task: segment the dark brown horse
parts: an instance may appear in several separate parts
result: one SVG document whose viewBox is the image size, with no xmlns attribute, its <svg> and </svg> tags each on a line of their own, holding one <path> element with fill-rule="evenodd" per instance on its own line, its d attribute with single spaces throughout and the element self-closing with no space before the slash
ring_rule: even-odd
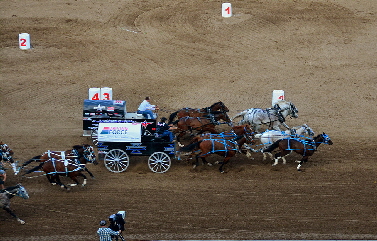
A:
<svg viewBox="0 0 377 241">
<path fill-rule="evenodd" d="M 288 138 L 279 140 L 275 142 L 267 148 L 262 151 L 265 152 L 272 152 L 274 149 L 279 148 L 280 152 L 275 154 L 275 161 L 273 166 L 277 165 L 279 158 L 283 158 L 283 164 L 286 164 L 286 161 L 284 157 L 288 155 L 292 152 L 296 152 L 302 156 L 302 158 L 299 162 L 297 169 L 299 171 L 302 164 L 307 161 L 309 157 L 313 155 L 316 150 L 321 143 L 332 145 L 333 143 L 329 136 L 324 133 L 313 138 L 313 140 L 304 140 L 296 138 Z"/>
<path fill-rule="evenodd" d="M 86 186 L 87 179 L 85 175 L 81 172 L 85 169 L 84 168 L 78 164 L 72 161 L 65 159 L 67 160 L 56 159 L 52 153 L 52 158 L 49 160 L 43 163 L 42 169 L 46 174 L 47 178 L 52 185 L 58 185 L 62 188 L 69 190 L 69 188 L 60 181 L 60 176 L 66 176 L 70 178 L 75 182 L 74 184 L 70 184 L 70 186 L 74 186 L 79 185 L 79 181 L 78 181 L 77 177 L 81 176 L 84 180 L 83 181 L 82 186 Z"/>
<path fill-rule="evenodd" d="M 193 117 L 201 117 L 215 111 L 228 112 L 229 112 L 229 109 L 225 106 L 223 102 L 220 101 L 213 104 L 209 107 L 201 108 L 202 109 L 187 108 L 183 108 L 171 114 L 169 118 L 168 124 L 174 123 L 173 122 L 175 118 L 179 119 L 186 116 Z"/>
<path fill-rule="evenodd" d="M 82 166 L 84 170 L 88 172 L 91 177 L 94 178 L 94 175 L 87 169 L 86 165 L 88 162 L 97 165 L 96 156 L 93 147 L 84 143 L 83 145 L 76 145 L 72 147 L 73 149 L 61 152 L 48 151 L 40 155 L 36 156 L 29 160 L 24 163 L 21 168 L 23 168 L 32 162 L 36 161 L 41 163 L 37 166 L 27 171 L 22 175 L 25 175 L 36 171 L 42 168 L 43 164 L 53 158 L 57 160 L 69 160 L 73 161 Z"/>
<path fill-rule="evenodd" d="M 180 140 L 188 131 L 190 132 L 197 131 L 197 134 L 201 134 L 205 132 L 209 132 L 213 134 L 218 134 L 218 132 L 215 128 L 215 126 L 220 124 L 219 120 L 224 120 L 229 125 L 231 121 L 226 112 L 216 111 L 202 117 L 188 117 L 190 116 L 183 117 L 173 123 L 178 128 L 174 130 L 174 134 L 177 135 L 177 141 L 179 146 L 183 146 L 180 144 Z"/>
<path fill-rule="evenodd" d="M 187 146 L 181 148 L 180 151 L 193 151 L 200 150 L 200 153 L 196 155 L 196 161 L 194 165 L 194 169 L 198 165 L 200 157 L 203 163 L 208 163 L 205 158 L 206 157 L 212 154 L 217 154 L 224 157 L 224 159 L 221 163 L 219 170 L 222 174 L 224 172 L 223 168 L 225 164 L 227 164 L 231 157 L 235 156 L 239 152 L 247 153 L 242 151 L 242 147 L 244 143 L 250 144 L 254 143 L 253 139 L 254 133 L 249 125 L 241 125 L 243 126 L 232 127 L 236 129 L 238 134 L 232 133 L 221 134 L 215 135 L 207 135 L 200 137 L 195 138 L 198 141 Z"/>
</svg>

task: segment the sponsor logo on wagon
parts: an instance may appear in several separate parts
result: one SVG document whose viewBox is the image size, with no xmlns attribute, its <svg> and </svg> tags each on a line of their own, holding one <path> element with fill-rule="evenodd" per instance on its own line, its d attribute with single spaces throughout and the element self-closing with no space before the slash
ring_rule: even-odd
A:
<svg viewBox="0 0 377 241">
<path fill-rule="evenodd" d="M 99 123 L 98 130 L 98 141 L 101 142 L 141 142 L 141 126 L 140 124 L 136 125 L 132 123 Z"/>
<path fill-rule="evenodd" d="M 126 127 L 117 127 L 107 126 L 102 129 L 100 134 L 117 135 L 126 135 L 128 130 L 128 128 Z"/>
</svg>

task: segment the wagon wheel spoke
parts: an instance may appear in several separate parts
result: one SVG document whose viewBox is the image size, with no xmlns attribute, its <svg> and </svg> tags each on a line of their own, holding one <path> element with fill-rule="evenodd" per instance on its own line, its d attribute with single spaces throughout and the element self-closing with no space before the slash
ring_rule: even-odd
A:
<svg viewBox="0 0 377 241">
<path fill-rule="evenodd" d="M 129 164 L 129 157 L 126 152 L 120 149 L 114 149 L 112 150 L 111 150 L 106 154 L 104 159 L 104 163 L 106 167 L 109 171 L 117 173 L 122 172 L 123 172 L 128 168 Z"/>
<path fill-rule="evenodd" d="M 171 165 L 171 160 L 168 154 L 167 154 L 163 152 L 155 152 L 149 157 L 148 161 L 148 165 L 151 171 L 157 173 L 163 173 L 169 170 L 169 169 Z"/>
</svg>

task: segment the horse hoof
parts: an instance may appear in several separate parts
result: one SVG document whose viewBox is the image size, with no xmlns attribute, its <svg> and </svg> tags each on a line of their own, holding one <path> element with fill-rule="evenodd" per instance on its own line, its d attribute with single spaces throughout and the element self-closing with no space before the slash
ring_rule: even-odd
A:
<svg viewBox="0 0 377 241">
<path fill-rule="evenodd" d="M 51 185 L 55 186 L 57 183 L 51 183 Z"/>
<path fill-rule="evenodd" d="M 17 220 L 21 223 L 19 224 L 25 224 L 25 221 L 21 220 Z"/>
<path fill-rule="evenodd" d="M 77 186 L 77 184 L 70 184 L 71 187 Z"/>
</svg>

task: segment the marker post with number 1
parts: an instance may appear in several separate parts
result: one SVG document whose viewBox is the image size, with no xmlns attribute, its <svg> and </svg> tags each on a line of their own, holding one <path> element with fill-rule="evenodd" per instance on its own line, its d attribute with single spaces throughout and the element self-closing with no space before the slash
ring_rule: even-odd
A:
<svg viewBox="0 0 377 241">
<path fill-rule="evenodd" d="M 232 8 L 231 3 L 223 3 L 222 6 L 222 17 L 231 17 L 232 15 Z"/>
</svg>

